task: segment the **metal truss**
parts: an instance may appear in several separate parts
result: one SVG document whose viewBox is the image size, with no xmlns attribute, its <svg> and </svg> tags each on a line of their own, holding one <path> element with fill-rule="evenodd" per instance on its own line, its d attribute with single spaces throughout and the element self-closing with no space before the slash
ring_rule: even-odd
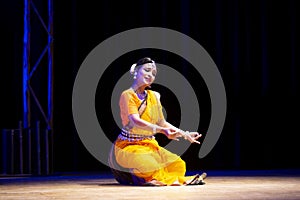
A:
<svg viewBox="0 0 300 200">
<path fill-rule="evenodd" d="M 33 1 L 34 0 L 24 0 L 24 26 L 23 49 L 23 124 L 24 128 L 30 128 L 32 124 L 32 120 L 31 97 L 32 97 L 43 117 L 47 125 L 48 130 L 53 130 L 53 0 L 47 0 L 47 14 L 48 18 L 47 22 L 44 21 L 39 12 Z M 31 26 L 31 18 L 37 17 L 40 23 L 45 30 L 47 35 L 48 40 L 43 49 L 40 53 L 40 55 L 36 62 L 32 66 L 31 61 L 31 44 L 35 43 L 35 38 L 31 38 L 31 34 L 33 30 Z M 34 89 L 31 84 L 31 80 L 34 75 L 37 76 L 40 74 L 35 74 L 35 72 L 38 67 L 47 67 L 47 109 L 43 108 L 38 97 Z M 47 55 L 47 66 L 41 66 L 41 60 Z"/>
</svg>

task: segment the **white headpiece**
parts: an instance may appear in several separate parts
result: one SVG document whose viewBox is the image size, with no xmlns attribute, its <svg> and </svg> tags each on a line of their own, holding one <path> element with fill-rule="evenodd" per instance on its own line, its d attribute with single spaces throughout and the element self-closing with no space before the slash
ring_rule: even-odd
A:
<svg viewBox="0 0 300 200">
<path fill-rule="evenodd" d="M 138 65 L 136 63 L 132 65 L 130 69 L 130 73 L 133 74 L 134 74 L 136 66 Z"/>
</svg>

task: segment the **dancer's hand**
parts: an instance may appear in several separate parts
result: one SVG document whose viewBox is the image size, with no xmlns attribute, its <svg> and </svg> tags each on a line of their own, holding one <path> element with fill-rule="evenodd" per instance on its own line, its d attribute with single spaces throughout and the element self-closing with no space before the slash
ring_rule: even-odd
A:
<svg viewBox="0 0 300 200">
<path fill-rule="evenodd" d="M 190 132 L 186 131 L 182 136 L 187 140 L 188 140 L 192 143 L 195 143 L 200 144 L 200 142 L 196 140 L 202 136 L 202 134 L 200 134 L 197 132 Z"/>
<path fill-rule="evenodd" d="M 181 137 L 181 135 L 178 131 L 171 128 L 163 128 L 162 130 L 164 134 L 165 135 L 169 138 L 168 139 L 179 141 L 178 137 Z"/>
</svg>

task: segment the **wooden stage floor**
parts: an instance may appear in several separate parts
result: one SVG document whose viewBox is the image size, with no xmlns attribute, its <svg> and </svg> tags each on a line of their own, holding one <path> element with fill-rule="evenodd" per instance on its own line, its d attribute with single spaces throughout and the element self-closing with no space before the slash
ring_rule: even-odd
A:
<svg viewBox="0 0 300 200">
<path fill-rule="evenodd" d="M 62 200 L 71 199 L 85 199 L 89 200 L 104 199 L 124 199 L 151 200 L 155 199 L 190 200 L 197 199 L 208 200 L 219 200 L 223 199 L 238 200 L 244 199 L 251 200 L 269 200 L 293 200 L 300 199 L 300 175 L 299 170 L 294 171 L 287 170 L 283 171 L 207 171 L 208 175 L 205 185 L 191 186 L 174 186 L 152 187 L 146 186 L 142 187 L 138 186 L 123 186 L 118 184 L 109 173 L 91 174 L 69 174 L 38 177 L 8 177 L 0 176 L 0 199 L 24 200 L 31 199 L 43 200 L 44 199 L 58 199 Z"/>
</svg>

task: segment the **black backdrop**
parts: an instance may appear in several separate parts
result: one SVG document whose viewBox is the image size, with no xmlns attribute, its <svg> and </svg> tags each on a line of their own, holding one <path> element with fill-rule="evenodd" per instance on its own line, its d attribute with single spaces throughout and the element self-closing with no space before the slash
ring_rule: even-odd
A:
<svg viewBox="0 0 300 200">
<path fill-rule="evenodd" d="M 295 0 L 278 1 L 270 0 L 256 0 L 170 1 L 166 0 L 156 1 L 141 0 L 137 1 L 120 1 L 110 0 L 92 1 L 66 0 L 62 1 L 54 0 L 54 171 L 65 171 L 106 170 L 109 169 L 100 163 L 88 153 L 78 137 L 72 118 L 72 90 L 75 77 L 81 64 L 90 51 L 104 40 L 115 34 L 133 28 L 150 26 L 163 27 L 179 31 L 191 37 L 204 47 L 216 63 L 224 82 L 227 95 L 227 117 L 221 137 L 212 152 L 202 159 L 198 158 L 199 146 L 193 144 L 183 156 L 189 169 L 256 169 L 299 168 L 299 146 L 297 141 L 299 117 L 299 17 Z M 1 115 L 0 128 L 14 128 L 22 118 L 22 64 L 23 20 L 23 0 L 1 1 L 1 30 L 2 34 L 1 57 Z M 160 62 L 178 69 L 183 74 L 188 77 L 191 82 L 195 81 L 188 64 L 177 56 L 166 52 L 155 50 L 142 50 L 125 54 L 114 62 L 99 85 L 96 101 L 97 111 L 106 113 L 108 117 L 100 120 L 112 140 L 115 136 L 117 129 L 112 119 L 108 104 L 110 100 L 111 90 L 119 76 L 129 69 L 130 65 L 142 56 L 147 55 Z M 162 100 L 171 122 L 177 125 L 180 121 L 180 110 L 176 111 L 177 104 L 172 93 L 165 88 L 153 85 L 162 93 Z M 204 132 L 209 122 L 209 99 L 205 98 L 201 102 L 202 120 L 199 127 L 199 132 Z M 42 32 L 37 25 L 31 28 L 38 34 L 31 36 L 37 40 L 43 40 Z M 207 96 L 204 83 L 200 83 L 198 88 L 194 85 L 196 90 Z M 32 82 L 41 94 L 43 91 L 40 79 Z M 37 55 L 40 45 L 31 47 L 33 57 Z M 42 16 L 46 18 L 46 9 L 41 9 Z M 44 7 L 43 3 L 36 1 L 37 7 Z M 161 137 L 162 143 L 167 142 Z"/>
</svg>

